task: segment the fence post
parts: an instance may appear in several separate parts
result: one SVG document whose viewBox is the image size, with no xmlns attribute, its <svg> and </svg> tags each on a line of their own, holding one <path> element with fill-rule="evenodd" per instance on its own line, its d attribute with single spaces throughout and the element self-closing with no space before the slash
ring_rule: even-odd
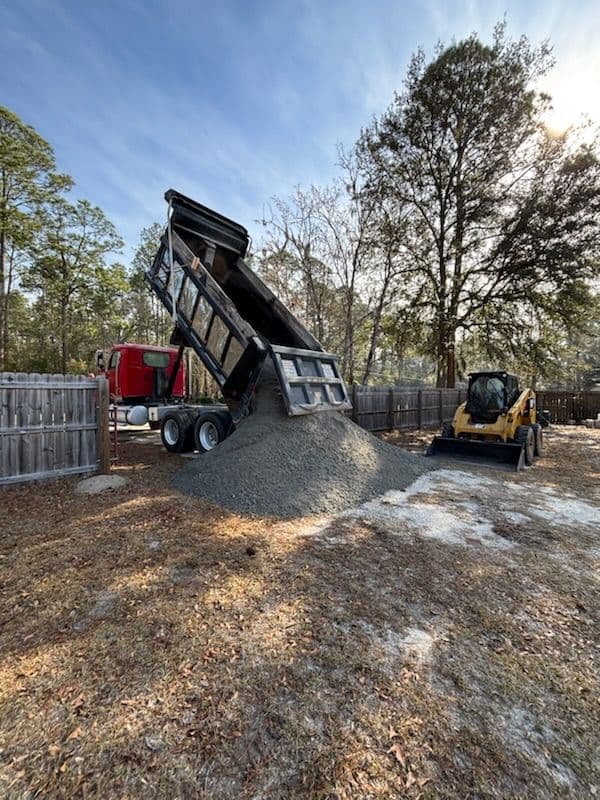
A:
<svg viewBox="0 0 600 800">
<path fill-rule="evenodd" d="M 438 404 L 439 422 L 440 426 L 443 422 L 443 389 L 439 389 L 439 400 Z"/>
<path fill-rule="evenodd" d="M 389 388 L 388 397 L 388 430 L 394 430 L 395 405 L 394 388 L 393 386 Z"/>
<path fill-rule="evenodd" d="M 420 429 L 422 428 L 422 412 L 423 408 L 422 399 L 422 390 L 419 389 L 417 392 L 417 428 Z"/>
<path fill-rule="evenodd" d="M 351 419 L 357 424 L 359 424 L 358 399 L 358 388 L 356 383 L 353 383 L 351 389 L 351 398 L 352 406 Z"/>
<path fill-rule="evenodd" d="M 98 454 L 99 472 L 104 473 L 110 472 L 110 442 L 109 419 L 109 393 L 108 382 L 105 377 L 97 377 L 98 393 L 98 399 L 96 411 L 97 417 L 97 446 Z"/>
</svg>

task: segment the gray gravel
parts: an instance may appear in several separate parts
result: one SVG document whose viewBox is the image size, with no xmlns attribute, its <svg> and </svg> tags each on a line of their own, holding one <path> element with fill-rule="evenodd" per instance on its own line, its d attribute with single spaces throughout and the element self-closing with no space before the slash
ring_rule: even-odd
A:
<svg viewBox="0 0 600 800">
<path fill-rule="evenodd" d="M 325 412 L 290 418 L 286 414 L 271 366 L 264 369 L 256 396 L 254 411 L 229 438 L 212 451 L 194 459 L 175 475 L 174 484 L 179 490 L 210 501 L 234 511 L 264 516 L 287 517 L 334 513 L 354 507 L 371 498 L 392 489 L 403 489 L 420 475 L 435 468 L 431 462 L 423 457 L 384 443 L 338 412 Z"/>
</svg>

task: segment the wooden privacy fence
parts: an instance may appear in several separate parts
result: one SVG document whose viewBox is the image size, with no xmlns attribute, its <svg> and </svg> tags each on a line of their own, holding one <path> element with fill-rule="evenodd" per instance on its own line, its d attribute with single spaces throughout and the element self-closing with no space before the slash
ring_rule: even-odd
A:
<svg viewBox="0 0 600 800">
<path fill-rule="evenodd" d="M 550 414 L 550 421 L 555 424 L 563 424 L 573 420 L 579 423 L 587 419 L 596 419 L 600 411 L 600 392 L 540 391 L 537 394 L 537 404 L 540 409 L 548 410 Z"/>
<path fill-rule="evenodd" d="M 382 431 L 396 429 L 415 429 L 427 427 L 439 427 L 443 421 L 452 419 L 456 407 L 466 399 L 466 389 L 455 389 L 407 388 L 395 386 L 369 386 L 353 385 L 351 395 L 353 407 L 352 419 L 368 431 Z"/>
<path fill-rule="evenodd" d="M 395 386 L 371 386 L 353 385 L 351 395 L 353 407 L 352 419 L 368 431 L 381 431 L 397 429 L 414 429 L 441 426 L 442 422 L 451 419 L 457 406 L 466 399 L 466 389 L 407 388 Z M 587 419 L 595 419 L 600 412 L 600 392 L 537 391 L 537 408 L 549 411 L 551 424 L 564 424 L 573 420 L 579 423 Z"/>
<path fill-rule="evenodd" d="M 108 471 L 110 464 L 110 445 L 108 423 L 108 386 L 105 378 L 89 378 L 81 376 L 0 372 L 0 485 L 98 471 Z"/>
</svg>

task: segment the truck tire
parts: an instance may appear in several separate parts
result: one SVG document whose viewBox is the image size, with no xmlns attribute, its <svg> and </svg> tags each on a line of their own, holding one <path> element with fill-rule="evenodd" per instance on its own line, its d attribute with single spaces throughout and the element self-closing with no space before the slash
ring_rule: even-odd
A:
<svg viewBox="0 0 600 800">
<path fill-rule="evenodd" d="M 517 427 L 514 441 L 523 446 L 524 458 L 525 465 L 532 465 L 533 463 L 535 451 L 535 437 L 531 426 L 524 425 Z"/>
<path fill-rule="evenodd" d="M 190 412 L 183 410 L 170 412 L 164 415 L 161 422 L 161 439 L 164 446 L 169 452 L 176 453 L 188 452 L 192 450 L 194 445 L 193 435 L 194 431 L 194 417 Z"/>
<path fill-rule="evenodd" d="M 544 449 L 543 440 L 543 433 L 542 424 L 536 423 L 530 426 L 534 433 L 534 439 L 535 443 L 534 452 L 535 457 L 539 457 L 543 456 Z"/>
<path fill-rule="evenodd" d="M 228 432 L 223 419 L 219 414 L 211 413 L 200 413 L 197 417 L 194 424 L 194 443 L 197 450 L 201 453 L 210 451 L 226 438 Z"/>
</svg>

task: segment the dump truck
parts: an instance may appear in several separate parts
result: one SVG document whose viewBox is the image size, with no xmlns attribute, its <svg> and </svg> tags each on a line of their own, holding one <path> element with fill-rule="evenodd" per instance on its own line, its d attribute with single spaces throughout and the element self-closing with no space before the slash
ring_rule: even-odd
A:
<svg viewBox="0 0 600 800">
<path fill-rule="evenodd" d="M 503 371 L 484 371 L 469 373 L 467 400 L 457 408 L 452 421 L 443 423 L 441 436 L 436 436 L 427 450 L 427 455 L 461 460 L 485 462 L 518 470 L 533 463 L 534 459 L 543 454 L 543 438 L 542 425 L 538 419 L 535 393 L 529 388 L 520 391 L 517 376 Z"/>
<path fill-rule="evenodd" d="M 166 402 L 179 403 L 183 402 L 186 390 L 186 372 L 184 363 L 177 364 L 178 348 L 123 342 L 112 346 L 106 364 L 103 351 L 97 351 L 96 360 L 98 370 L 104 373 L 109 383 L 109 391 L 115 414 L 118 422 L 136 425 L 149 424 L 151 428 L 158 429 Z"/>
<path fill-rule="evenodd" d="M 105 374 L 109 384 L 111 418 L 118 423 L 139 426 L 147 423 L 153 431 L 162 429 L 164 419 L 185 409 L 194 416 L 194 428 L 186 431 L 186 440 L 179 440 L 178 425 L 171 419 L 164 431 L 163 443 L 168 450 L 175 452 L 187 449 L 196 449 L 202 452 L 210 450 L 224 438 L 231 429 L 232 422 L 229 410 L 224 403 L 192 405 L 185 402 L 186 390 L 186 371 L 184 362 L 179 358 L 179 348 L 124 342 L 112 346 L 107 360 L 103 350 L 96 351 L 96 366 L 99 372 Z"/>
<path fill-rule="evenodd" d="M 284 406 L 290 416 L 348 410 L 351 406 L 336 356 L 326 352 L 320 343 L 258 277 L 245 260 L 250 242 L 247 228 L 170 188 L 164 195 L 169 207 L 167 224 L 154 260 L 145 275 L 146 281 L 173 319 L 174 329 L 171 341 L 179 350 L 172 374 L 176 374 L 185 348 L 191 348 L 218 384 L 226 405 L 216 410 L 183 403 L 164 412 L 161 421 L 161 437 L 168 450 L 180 452 L 198 447 L 209 450 L 233 431 L 251 411 L 253 397 L 264 362 L 269 357 L 272 361 Z M 211 422 L 212 438 L 202 446 L 201 428 Z"/>
</svg>

